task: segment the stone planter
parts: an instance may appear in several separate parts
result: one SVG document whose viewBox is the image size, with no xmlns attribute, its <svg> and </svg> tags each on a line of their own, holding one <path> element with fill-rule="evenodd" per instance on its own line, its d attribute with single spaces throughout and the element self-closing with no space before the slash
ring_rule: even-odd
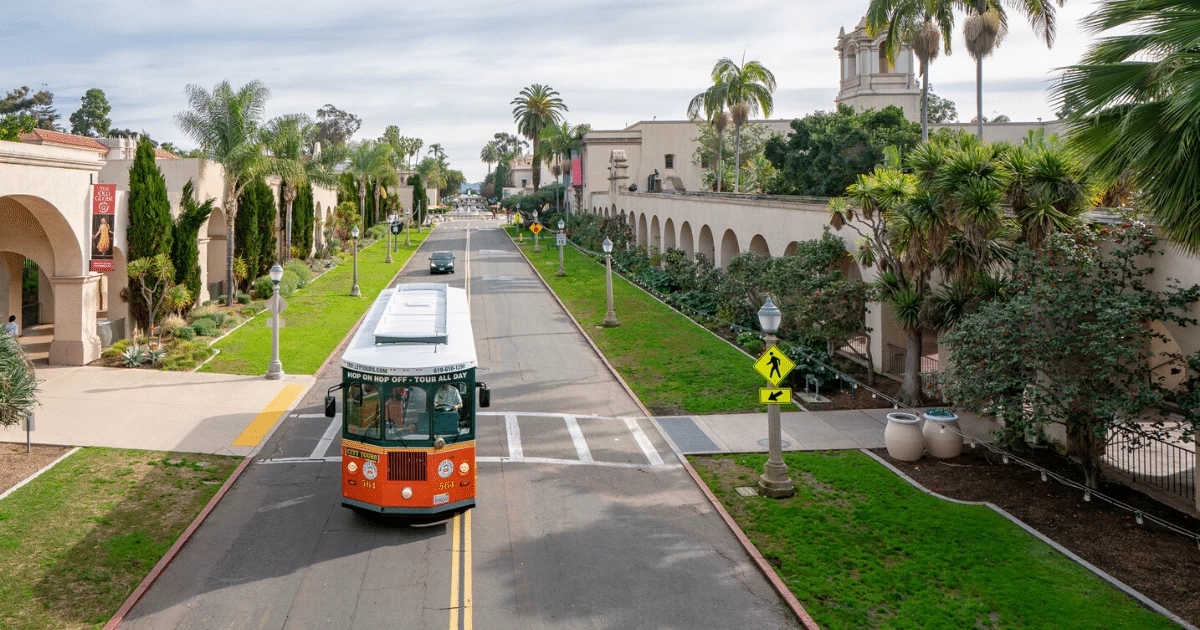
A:
<svg viewBox="0 0 1200 630">
<path fill-rule="evenodd" d="M 887 414 L 888 421 L 885 431 L 885 445 L 889 455 L 895 459 L 903 461 L 916 461 L 921 457 L 925 449 L 925 441 L 919 424 L 921 420 L 915 414 L 897 412 Z"/>
<path fill-rule="evenodd" d="M 922 430 L 924 437 L 925 448 L 931 456 L 944 459 L 956 457 L 962 453 L 963 447 L 963 439 L 959 432 L 958 416 L 949 410 L 938 408 L 931 408 L 922 415 L 926 421 Z"/>
</svg>

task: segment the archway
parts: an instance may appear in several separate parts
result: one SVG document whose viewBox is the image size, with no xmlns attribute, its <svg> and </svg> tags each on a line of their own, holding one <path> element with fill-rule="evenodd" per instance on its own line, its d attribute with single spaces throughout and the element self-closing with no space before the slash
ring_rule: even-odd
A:
<svg viewBox="0 0 1200 630">
<path fill-rule="evenodd" d="M 644 213 L 639 216 L 637 224 L 637 244 L 646 248 L 648 254 L 650 251 L 646 216 Z"/>
<path fill-rule="evenodd" d="M 784 251 L 784 256 L 787 257 L 795 256 L 798 251 L 798 247 L 799 243 L 796 241 L 791 241 L 786 247 Z"/>
<path fill-rule="evenodd" d="M 227 272 L 226 265 L 226 220 L 223 210 L 215 206 L 207 222 L 206 234 L 208 239 L 206 256 L 207 288 L 211 300 L 225 293 L 224 287 Z"/>
<path fill-rule="evenodd" d="M 708 225 L 703 225 L 699 235 L 699 240 L 697 253 L 704 256 L 710 264 L 716 266 L 718 262 L 715 256 L 715 250 L 712 232 Z"/>
<path fill-rule="evenodd" d="M 694 240 L 690 223 L 685 220 L 681 225 L 679 233 L 679 248 L 685 252 L 686 257 L 690 260 L 694 259 L 695 253 Z"/>
<path fill-rule="evenodd" d="M 663 251 L 677 248 L 674 224 L 672 218 L 667 218 L 664 225 L 663 242 Z"/>
<path fill-rule="evenodd" d="M 723 268 L 727 267 L 729 261 L 740 253 L 737 237 L 731 229 L 727 229 L 723 236 L 721 244 L 721 256 L 720 267 Z"/>
<path fill-rule="evenodd" d="M 650 225 L 650 247 L 653 252 L 661 252 L 662 243 L 660 222 L 657 216 L 653 216 Z"/>
<path fill-rule="evenodd" d="M 758 255 L 765 255 L 770 256 L 770 253 L 768 245 L 765 239 L 762 235 L 755 235 L 750 242 L 749 249 L 750 252 Z"/>
<path fill-rule="evenodd" d="M 113 247 L 113 271 L 107 274 L 107 308 L 104 314 L 111 332 L 111 338 L 106 342 L 110 343 L 128 337 L 132 327 L 128 318 L 128 294 L 126 290 L 128 286 L 127 265 L 126 257 L 120 248 Z M 121 297 L 124 290 L 127 297 Z"/>
<path fill-rule="evenodd" d="M 8 195 L 0 198 L 0 251 L 6 252 L 3 290 L 9 310 L 22 302 L 22 283 L 13 283 L 13 269 L 19 256 L 23 273 L 25 259 L 32 260 L 37 266 L 39 315 L 38 321 L 49 325 L 36 331 L 22 330 L 23 342 L 32 341 L 36 337 L 47 344 L 44 356 L 50 364 L 83 365 L 99 357 L 100 343 L 96 327 L 96 313 L 101 304 L 100 291 L 101 276 L 84 270 L 84 246 L 75 231 L 58 208 L 43 198 L 29 195 Z"/>
</svg>

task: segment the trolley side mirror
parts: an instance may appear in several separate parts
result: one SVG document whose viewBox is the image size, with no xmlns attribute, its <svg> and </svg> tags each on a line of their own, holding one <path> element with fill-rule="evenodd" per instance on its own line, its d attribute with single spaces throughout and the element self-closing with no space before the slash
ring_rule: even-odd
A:
<svg viewBox="0 0 1200 630">
<path fill-rule="evenodd" d="M 479 388 L 478 405 L 481 408 L 485 408 L 490 407 L 490 390 L 486 384 L 478 381 L 477 386 Z"/>
<path fill-rule="evenodd" d="M 326 417 L 331 418 L 335 417 L 336 413 L 336 397 L 330 394 L 324 398 L 324 413 Z"/>
</svg>

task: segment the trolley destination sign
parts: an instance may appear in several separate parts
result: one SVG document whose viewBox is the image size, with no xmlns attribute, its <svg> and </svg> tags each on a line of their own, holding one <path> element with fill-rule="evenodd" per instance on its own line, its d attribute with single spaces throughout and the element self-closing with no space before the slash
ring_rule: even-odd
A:
<svg viewBox="0 0 1200 630">
<path fill-rule="evenodd" d="M 772 344 L 754 365 L 754 369 L 774 386 L 778 386 L 783 380 L 795 367 L 795 363 L 789 358 L 776 346 Z"/>
</svg>

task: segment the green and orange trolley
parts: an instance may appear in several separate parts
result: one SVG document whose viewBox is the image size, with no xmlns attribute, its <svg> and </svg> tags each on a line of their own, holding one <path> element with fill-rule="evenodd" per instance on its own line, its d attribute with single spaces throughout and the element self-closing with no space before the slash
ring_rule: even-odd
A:
<svg viewBox="0 0 1200 630">
<path fill-rule="evenodd" d="M 335 392 L 342 391 L 342 504 L 356 511 L 389 515 L 414 522 L 437 520 L 473 507 L 476 499 L 476 406 L 489 407 L 490 393 L 485 383 L 476 380 L 477 362 L 466 291 L 443 284 L 405 284 L 380 294 L 341 358 L 342 383 L 330 388 L 325 399 L 325 415 L 335 417 L 337 405 Z"/>
</svg>

